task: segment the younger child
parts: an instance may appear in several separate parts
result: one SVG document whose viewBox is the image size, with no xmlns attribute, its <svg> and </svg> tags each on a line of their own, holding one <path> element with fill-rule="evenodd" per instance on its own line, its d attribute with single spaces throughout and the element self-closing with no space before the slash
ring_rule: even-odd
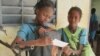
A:
<svg viewBox="0 0 100 56">
<path fill-rule="evenodd" d="M 63 50 L 63 52 L 65 56 L 67 55 L 68 56 L 95 56 L 94 53 L 93 53 L 91 48 L 89 44 L 88 45 L 87 31 L 84 29 L 78 26 L 78 24 L 80 21 L 82 16 L 82 12 L 80 8 L 76 7 L 73 7 L 69 10 L 68 15 L 68 20 L 69 24 L 68 27 L 64 28 L 63 29 L 63 35 L 62 40 L 69 43 L 69 47 L 66 48 L 66 46 Z"/>
</svg>

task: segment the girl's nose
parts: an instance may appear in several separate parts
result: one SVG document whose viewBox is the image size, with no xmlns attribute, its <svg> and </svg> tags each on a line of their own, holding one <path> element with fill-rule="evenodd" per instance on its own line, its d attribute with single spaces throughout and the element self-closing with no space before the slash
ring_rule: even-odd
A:
<svg viewBox="0 0 100 56">
<path fill-rule="evenodd" d="M 75 22 L 75 18 L 72 18 L 72 22 Z"/>
<path fill-rule="evenodd" d="M 47 17 L 46 16 L 45 21 L 49 21 L 49 17 Z"/>
</svg>

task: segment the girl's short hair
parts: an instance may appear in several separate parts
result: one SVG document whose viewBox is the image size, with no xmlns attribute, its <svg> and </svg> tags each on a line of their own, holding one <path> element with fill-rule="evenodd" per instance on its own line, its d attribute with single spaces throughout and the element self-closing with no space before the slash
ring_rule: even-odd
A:
<svg viewBox="0 0 100 56">
<path fill-rule="evenodd" d="M 68 15 L 74 10 L 78 12 L 79 12 L 81 18 L 82 14 L 82 10 L 78 7 L 71 7 L 68 13 Z"/>
<path fill-rule="evenodd" d="M 35 5 L 35 9 L 38 9 L 46 7 L 50 7 L 54 8 L 54 3 L 50 0 L 41 0 Z"/>
</svg>

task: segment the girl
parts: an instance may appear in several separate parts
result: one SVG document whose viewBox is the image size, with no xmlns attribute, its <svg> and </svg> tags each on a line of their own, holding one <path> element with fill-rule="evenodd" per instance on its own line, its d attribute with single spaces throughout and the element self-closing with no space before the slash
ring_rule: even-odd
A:
<svg viewBox="0 0 100 56">
<path fill-rule="evenodd" d="M 87 33 L 88 32 L 84 29 L 78 26 L 78 24 L 80 21 L 82 16 L 82 12 L 80 8 L 76 7 L 73 7 L 69 10 L 68 15 L 68 20 L 69 24 L 68 27 L 64 28 L 63 29 L 63 35 L 62 40 L 69 43 L 69 47 L 66 48 L 66 46 L 63 50 L 63 52 L 65 56 L 68 56 L 66 55 L 71 56 L 95 56 L 94 53 L 93 53 L 91 48 L 89 44 L 88 43 L 87 35 L 88 37 Z"/>
<path fill-rule="evenodd" d="M 29 56 L 54 56 L 55 55 L 55 52 L 51 50 L 56 49 L 50 46 L 52 45 L 51 37 L 45 36 L 47 37 L 41 36 L 40 37 L 38 33 L 40 32 L 41 33 L 41 29 L 42 29 L 42 31 L 45 30 L 43 31 L 47 31 L 43 28 L 38 28 L 41 26 L 44 26 L 44 23 L 51 19 L 52 15 L 53 17 L 54 9 L 54 5 L 52 1 L 48 0 L 42 0 L 36 4 L 35 9 L 36 18 L 35 23 L 27 24 L 23 24 L 18 32 L 17 36 L 14 42 L 13 43 L 13 44 L 17 44 L 19 48 L 22 48 L 34 46 L 34 49 L 33 50 L 29 50 Z M 52 54 L 53 52 L 54 54 Z"/>
</svg>

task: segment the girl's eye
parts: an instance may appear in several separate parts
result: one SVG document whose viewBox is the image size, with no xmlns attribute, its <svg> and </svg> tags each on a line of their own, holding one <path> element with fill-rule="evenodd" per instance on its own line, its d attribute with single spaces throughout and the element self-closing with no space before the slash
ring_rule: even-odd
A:
<svg viewBox="0 0 100 56">
<path fill-rule="evenodd" d="M 48 17 L 48 20 L 52 19 L 50 18 L 52 17 Z"/>
<path fill-rule="evenodd" d="M 74 17 L 70 16 L 71 19 L 74 19 L 72 18 Z"/>
<path fill-rule="evenodd" d="M 45 16 L 45 13 L 42 14 Z"/>
<path fill-rule="evenodd" d="M 77 19 L 77 16 L 74 18 Z"/>
</svg>

